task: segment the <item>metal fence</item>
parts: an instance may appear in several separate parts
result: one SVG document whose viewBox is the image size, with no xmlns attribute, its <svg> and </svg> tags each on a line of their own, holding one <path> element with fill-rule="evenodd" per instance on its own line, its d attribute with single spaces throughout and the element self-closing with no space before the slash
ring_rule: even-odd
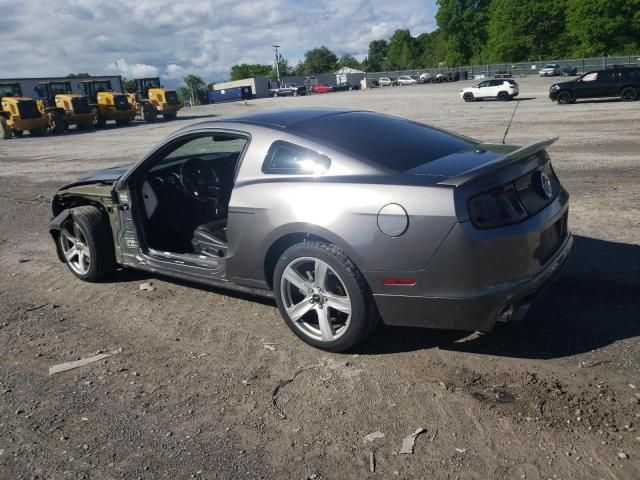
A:
<svg viewBox="0 0 640 480">
<path fill-rule="evenodd" d="M 376 80 L 381 77 L 397 77 L 401 75 L 409 75 L 418 76 L 425 72 L 432 75 L 443 74 L 453 74 L 466 72 L 470 79 L 478 76 L 491 77 L 500 72 L 511 72 L 512 76 L 537 75 L 539 71 L 545 64 L 558 64 L 560 68 L 571 67 L 576 68 L 578 73 L 582 73 L 590 71 L 603 69 L 614 65 L 635 66 L 640 66 L 640 55 L 633 56 L 605 57 L 584 58 L 580 59 L 546 60 L 541 61 L 476 65 L 447 68 L 432 68 L 375 72 L 366 72 L 365 77 L 370 80 Z"/>
</svg>

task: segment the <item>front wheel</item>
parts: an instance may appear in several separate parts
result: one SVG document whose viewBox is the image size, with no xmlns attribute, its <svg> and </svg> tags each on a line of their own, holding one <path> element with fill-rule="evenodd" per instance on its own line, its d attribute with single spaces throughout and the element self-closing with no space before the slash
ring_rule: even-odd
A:
<svg viewBox="0 0 640 480">
<path fill-rule="evenodd" d="M 572 103 L 573 98 L 570 92 L 566 91 L 563 91 L 558 93 L 557 98 L 557 103 L 560 104 L 564 105 Z"/>
<path fill-rule="evenodd" d="M 53 134 L 60 134 L 64 133 L 67 129 L 67 125 L 63 115 L 60 111 L 55 111 L 50 114 L 50 128 Z"/>
<path fill-rule="evenodd" d="M 625 87 L 621 92 L 621 99 L 624 101 L 633 101 L 637 100 L 638 96 L 638 91 L 633 87 Z"/>
<path fill-rule="evenodd" d="M 142 112 L 143 118 L 146 123 L 152 123 L 156 121 L 157 117 L 157 112 L 153 106 L 149 104 L 144 104 L 142 108 Z"/>
<path fill-rule="evenodd" d="M 82 206 L 73 209 L 72 215 L 62 226 L 58 239 L 60 251 L 68 267 L 75 276 L 85 281 L 94 282 L 106 277 L 114 271 L 116 266 L 112 233 L 107 217 L 95 206 Z"/>
<path fill-rule="evenodd" d="M 7 140 L 11 138 L 12 136 L 12 131 L 10 127 L 8 125 L 5 117 L 0 117 L 0 136 L 3 140 Z"/>
<path fill-rule="evenodd" d="M 377 324 L 378 315 L 366 282 L 352 261 L 336 246 L 320 242 L 304 242 L 295 245 L 286 250 L 277 263 L 273 279 L 275 298 L 280 312 L 289 328 L 300 338 L 308 344 L 327 351 L 340 352 L 349 350 L 367 338 Z"/>
<path fill-rule="evenodd" d="M 468 92 L 463 95 L 464 102 L 473 102 L 475 99 L 474 95 L 472 93 Z"/>
</svg>

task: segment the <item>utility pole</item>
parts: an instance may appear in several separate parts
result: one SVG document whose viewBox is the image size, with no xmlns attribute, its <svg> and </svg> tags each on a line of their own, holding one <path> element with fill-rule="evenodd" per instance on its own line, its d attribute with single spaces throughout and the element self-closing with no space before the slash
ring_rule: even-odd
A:
<svg viewBox="0 0 640 480">
<path fill-rule="evenodd" d="M 279 62 L 279 58 L 278 49 L 282 46 L 278 45 L 275 45 L 275 44 L 271 46 L 274 48 L 275 54 L 275 61 L 276 71 L 278 86 L 280 86 L 280 81 Z"/>
</svg>

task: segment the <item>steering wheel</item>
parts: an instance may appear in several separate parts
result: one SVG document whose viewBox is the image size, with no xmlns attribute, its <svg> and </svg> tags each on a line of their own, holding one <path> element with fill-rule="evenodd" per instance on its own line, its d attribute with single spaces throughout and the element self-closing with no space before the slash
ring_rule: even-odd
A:
<svg viewBox="0 0 640 480">
<path fill-rule="evenodd" d="M 180 168 L 180 180 L 183 190 L 192 198 L 196 200 L 205 202 L 218 200 L 221 190 L 219 177 L 214 170 L 210 168 L 204 160 L 198 157 L 187 160 Z"/>
</svg>

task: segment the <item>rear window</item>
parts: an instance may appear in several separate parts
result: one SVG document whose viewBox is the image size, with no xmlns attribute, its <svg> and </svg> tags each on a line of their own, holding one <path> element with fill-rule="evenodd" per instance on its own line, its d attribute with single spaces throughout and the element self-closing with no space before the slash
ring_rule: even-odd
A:
<svg viewBox="0 0 640 480">
<path fill-rule="evenodd" d="M 408 171 L 418 166 L 459 151 L 469 149 L 477 144 L 472 140 L 404 119 L 366 112 L 350 112 L 316 118 L 294 124 L 290 128 L 312 138 L 317 141 L 397 172 Z"/>
</svg>

